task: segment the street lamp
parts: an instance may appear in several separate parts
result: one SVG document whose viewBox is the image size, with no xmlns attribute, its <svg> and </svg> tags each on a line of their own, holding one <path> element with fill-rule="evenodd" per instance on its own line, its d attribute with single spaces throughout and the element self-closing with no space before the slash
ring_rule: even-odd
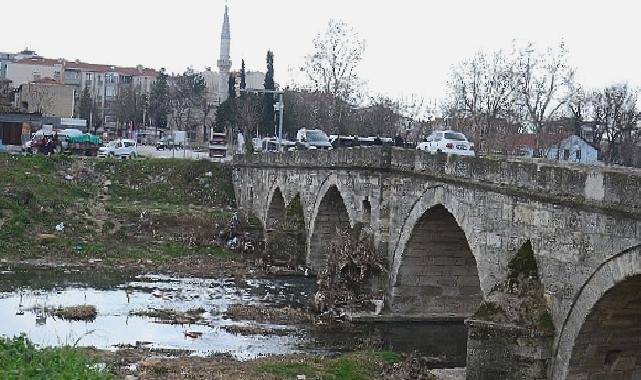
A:
<svg viewBox="0 0 641 380">
<path fill-rule="evenodd" d="M 242 89 L 241 87 L 240 92 L 243 93 L 268 94 L 275 94 L 279 95 L 279 100 L 274 106 L 274 110 L 279 112 L 279 120 L 278 143 L 278 148 L 279 152 L 283 151 L 282 137 L 283 131 L 283 114 L 284 106 L 283 91 L 277 90 L 255 89 Z"/>
</svg>

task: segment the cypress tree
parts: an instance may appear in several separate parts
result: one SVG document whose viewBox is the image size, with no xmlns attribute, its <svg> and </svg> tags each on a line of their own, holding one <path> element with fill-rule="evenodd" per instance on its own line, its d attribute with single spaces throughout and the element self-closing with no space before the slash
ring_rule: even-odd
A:
<svg viewBox="0 0 641 380">
<path fill-rule="evenodd" d="M 246 74 L 245 63 L 244 58 L 242 61 L 240 75 L 240 88 L 244 90 L 245 88 L 246 90 Z"/>
<path fill-rule="evenodd" d="M 275 123 L 274 98 L 273 94 L 264 94 L 263 107 L 262 135 L 268 135 L 273 132 Z M 267 90 L 275 90 L 274 71 L 274 56 L 272 51 L 268 51 L 266 59 L 267 69 L 265 77 L 264 88 Z"/>
<path fill-rule="evenodd" d="M 235 81 L 235 76 L 233 73 L 229 75 L 228 84 L 229 98 L 231 98 L 232 99 L 236 97 Z"/>
</svg>

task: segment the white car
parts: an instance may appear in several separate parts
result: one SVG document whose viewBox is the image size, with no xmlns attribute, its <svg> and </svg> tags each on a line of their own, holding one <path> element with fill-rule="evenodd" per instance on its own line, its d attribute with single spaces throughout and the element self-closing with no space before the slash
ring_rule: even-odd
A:
<svg viewBox="0 0 641 380">
<path fill-rule="evenodd" d="M 426 138 L 425 141 L 419 144 L 416 149 L 426 151 L 432 153 L 443 153 L 468 156 L 475 156 L 474 148 L 474 144 L 468 140 L 464 134 L 462 133 L 451 130 L 447 130 L 445 131 L 435 131 Z"/>
<path fill-rule="evenodd" d="M 120 139 L 109 142 L 107 145 L 99 148 L 98 153 L 98 157 L 108 157 L 127 158 L 131 159 L 137 157 L 137 144 L 135 140 L 123 139 Z"/>
</svg>

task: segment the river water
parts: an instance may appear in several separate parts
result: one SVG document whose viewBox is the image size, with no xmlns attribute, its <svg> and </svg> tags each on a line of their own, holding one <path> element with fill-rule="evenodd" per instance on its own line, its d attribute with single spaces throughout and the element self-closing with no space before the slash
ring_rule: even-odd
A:
<svg viewBox="0 0 641 380">
<path fill-rule="evenodd" d="M 319 331 L 308 326 L 262 324 L 250 321 L 232 321 L 224 318 L 224 312 L 232 304 L 253 304 L 269 306 L 288 306 L 305 308 L 315 288 L 315 280 L 302 277 L 290 277 L 239 280 L 229 279 L 181 278 L 160 275 L 134 275 L 105 271 L 3 266 L 0 272 L 0 335 L 12 337 L 23 333 L 40 346 L 55 346 L 68 344 L 114 350 L 120 345 L 136 345 L 162 352 L 184 350 L 192 355 L 205 356 L 217 353 L 228 353 L 241 360 L 267 355 L 299 353 L 328 354 L 350 350 L 375 338 L 386 347 L 400 352 L 417 350 L 428 356 L 441 358 L 443 366 L 459 366 L 465 363 L 466 328 L 459 323 L 424 324 L 415 323 L 363 325 L 345 330 Z M 200 323 L 189 325 L 175 325 L 158 322 L 155 318 L 130 315 L 134 312 L 152 309 L 171 309 L 184 312 L 196 308 L 202 308 L 206 310 Z M 92 322 L 62 320 L 43 313 L 43 308 L 78 305 L 81 304 L 95 305 L 99 314 Z M 261 334 L 244 336 L 228 332 L 224 328 L 231 325 L 249 326 L 273 330 L 288 329 L 285 334 Z M 185 336 L 185 331 L 203 333 L 200 337 L 193 339 Z"/>
</svg>

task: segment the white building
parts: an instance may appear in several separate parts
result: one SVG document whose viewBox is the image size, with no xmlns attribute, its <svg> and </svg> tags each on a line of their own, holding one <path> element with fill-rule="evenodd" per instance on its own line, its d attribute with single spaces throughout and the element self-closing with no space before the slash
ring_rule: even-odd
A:
<svg viewBox="0 0 641 380">
<path fill-rule="evenodd" d="M 558 145 L 549 147 L 545 152 L 545 157 L 549 159 L 575 163 L 592 164 L 596 163 L 598 160 L 598 151 L 584 139 L 576 135 L 572 135 L 562 140 Z"/>
<path fill-rule="evenodd" d="M 47 79 L 51 79 L 60 82 L 62 81 L 62 75 L 64 71 L 64 60 L 60 59 L 50 59 L 38 57 L 33 57 L 5 63 L 3 71 L 5 78 L 11 81 L 11 86 L 17 88 L 23 85 L 36 81 Z"/>
</svg>

